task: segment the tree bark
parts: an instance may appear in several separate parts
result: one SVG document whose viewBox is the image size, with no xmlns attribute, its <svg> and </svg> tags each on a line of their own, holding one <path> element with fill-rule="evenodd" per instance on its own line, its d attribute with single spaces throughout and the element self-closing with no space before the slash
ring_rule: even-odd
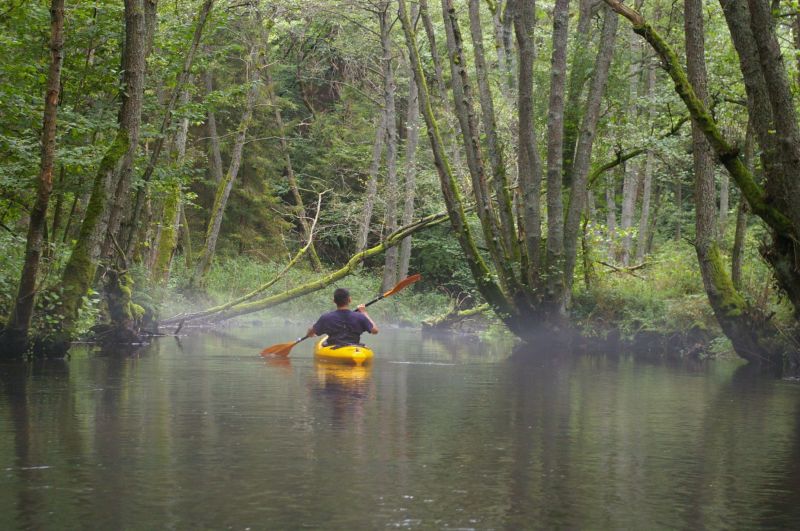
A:
<svg viewBox="0 0 800 531">
<path fill-rule="evenodd" d="M 608 237 L 607 254 L 610 260 L 615 260 L 616 251 L 617 223 L 616 208 L 616 178 L 612 172 L 607 174 L 605 191 L 606 207 L 606 222 Z"/>
<path fill-rule="evenodd" d="M 737 290 L 741 290 L 741 280 L 742 268 L 744 260 L 744 253 L 748 214 L 749 212 L 747 203 L 743 195 L 739 200 L 737 211 L 736 225 L 731 260 L 731 277 L 733 285 Z M 751 120 L 748 122 L 744 145 L 744 161 L 745 165 L 752 174 L 754 170 L 754 134 Z"/>
<path fill-rule="evenodd" d="M 207 127 L 209 143 L 209 160 L 211 168 L 211 172 L 215 184 L 219 184 L 223 177 L 223 169 L 220 149 L 220 145 L 215 113 L 211 108 L 207 112 Z M 213 76 L 209 67 L 204 73 L 205 90 L 206 97 L 213 92 Z"/>
<path fill-rule="evenodd" d="M 107 258 L 112 258 L 116 246 L 112 240 L 120 237 L 120 226 L 124 216 L 129 212 L 130 199 L 129 195 L 135 158 L 138 151 L 138 142 L 141 119 L 146 68 L 146 59 L 151 48 L 156 24 L 156 8 L 157 0 L 138 0 L 136 9 L 141 9 L 143 18 L 142 27 L 135 30 L 142 33 L 142 46 L 136 50 L 137 57 L 130 57 L 126 50 L 123 56 L 123 75 L 130 78 L 127 84 L 135 90 L 138 96 L 130 98 L 133 105 L 122 107 L 119 121 L 127 132 L 129 145 L 121 166 L 110 183 L 111 199 L 111 207 L 103 212 L 103 230 L 100 253 Z"/>
<path fill-rule="evenodd" d="M 593 144 L 600 111 L 600 105 L 604 94 L 611 62 L 618 23 L 616 15 L 610 9 L 605 9 L 602 32 L 598 52 L 587 98 L 587 103 L 576 148 L 569 205 L 565 226 L 565 243 L 564 294 L 565 304 L 569 304 L 577 255 L 577 246 L 581 217 L 585 204 L 586 188 Z"/>
<path fill-rule="evenodd" d="M 575 35 L 575 42 L 571 62 L 571 70 L 568 85 L 564 120 L 563 161 L 564 185 L 570 187 L 572 178 L 572 169 L 581 118 L 581 107 L 580 102 L 584 87 L 589 76 L 591 65 L 590 45 L 591 41 L 591 28 L 592 10 L 595 0 L 580 0 L 578 22 Z"/>
<path fill-rule="evenodd" d="M 385 108 L 381 114 L 372 149 L 372 157 L 369 172 L 366 190 L 364 196 L 364 205 L 362 208 L 362 216 L 356 243 L 356 252 L 359 252 L 366 248 L 370 231 L 372 215 L 377 195 L 377 184 L 384 143 L 386 138 L 387 115 Z"/>
<path fill-rule="evenodd" d="M 643 261 L 647 250 L 648 232 L 650 225 L 650 208 L 652 184 L 654 157 L 653 150 L 648 148 L 646 156 L 642 186 L 642 201 L 636 249 L 636 261 L 640 263 Z M 654 62 L 650 60 L 647 67 L 646 89 L 647 97 L 652 98 L 655 85 L 655 79 L 656 71 Z M 650 122 L 653 123 L 655 116 L 655 105 L 651 102 L 649 110 L 649 114 Z"/>
<path fill-rule="evenodd" d="M 41 141 L 40 169 L 37 184 L 37 195 L 31 212 L 27 235 L 25 257 L 15 300 L 1 340 L 4 344 L 3 358 L 20 357 L 28 348 L 28 333 L 34 306 L 36 291 L 36 283 L 47 220 L 47 211 L 53 184 L 53 171 L 55 158 L 56 130 L 61 74 L 64 56 L 64 0 L 52 0 L 50 7 L 51 28 L 50 43 L 50 52 L 51 58 L 48 72 L 45 97 Z"/>
<path fill-rule="evenodd" d="M 192 40 L 185 56 L 182 68 L 178 74 L 177 79 L 164 112 L 158 135 L 152 145 L 149 161 L 142 176 L 143 185 L 137 190 L 133 204 L 132 212 L 128 226 L 128 235 L 126 241 L 126 254 L 129 258 L 133 255 L 137 242 L 137 228 L 140 222 L 146 194 L 165 141 L 167 137 L 167 131 L 172 123 L 172 114 L 185 85 L 191 74 L 191 69 L 202 35 L 204 27 L 213 6 L 214 0 L 205 0 L 198 14 Z M 112 233 L 116 232 L 114 223 L 110 223 L 109 229 Z"/>
<path fill-rule="evenodd" d="M 385 220 L 385 228 L 390 234 L 397 229 L 397 201 L 398 197 L 397 168 L 398 139 L 395 97 L 396 93 L 396 87 L 392 62 L 391 23 L 389 11 L 390 1 L 386 0 L 379 15 L 380 19 L 381 46 L 383 52 L 384 96 L 386 115 L 386 124 L 387 144 L 386 161 L 387 171 L 384 189 L 384 196 L 386 205 Z M 387 291 L 397 283 L 398 263 L 398 250 L 396 246 L 386 250 L 382 284 L 382 292 Z"/>
<path fill-rule="evenodd" d="M 410 68 L 406 124 L 407 130 L 405 152 L 405 159 L 404 206 L 402 220 L 402 225 L 407 225 L 412 222 L 414 213 L 415 187 L 416 183 L 416 155 L 419 139 L 419 101 L 417 84 L 412 70 Z M 400 246 L 399 269 L 399 278 L 404 278 L 408 275 L 412 246 L 412 239 L 410 235 L 402 241 Z M 412 20 L 414 13 L 414 9 L 412 5 Z"/>
<path fill-rule="evenodd" d="M 564 102 L 567 62 L 567 50 L 569 7 L 569 0 L 556 0 L 553 10 L 553 26 L 550 89 L 547 126 L 547 220 L 548 227 L 546 246 L 547 281 L 546 300 L 560 306 L 562 297 L 564 278 L 561 274 L 564 264 L 563 164 Z"/>
<path fill-rule="evenodd" d="M 501 236 L 500 240 L 506 261 L 514 260 L 520 255 L 516 243 L 516 236 L 509 183 L 506 170 L 505 147 L 497 132 L 497 127 L 484 50 L 480 14 L 480 0 L 469 0 L 469 10 L 470 26 L 482 117 L 483 121 L 483 132 L 486 138 L 487 149 L 492 170 L 492 181 L 499 218 L 499 232 Z"/>
<path fill-rule="evenodd" d="M 500 284 L 504 290 L 514 290 L 515 279 L 509 262 L 505 260 L 502 251 L 502 238 L 497 227 L 495 210 L 491 202 L 481 148 L 480 135 L 473 105 L 472 87 L 468 75 L 462 40 L 457 17 L 452 0 L 441 0 L 451 69 L 451 82 L 453 89 L 453 103 L 461 128 L 468 167 L 472 183 L 472 191 L 476 201 L 477 214 L 480 221 L 485 244 L 497 273 Z"/>
<path fill-rule="evenodd" d="M 181 182 L 173 182 L 169 188 L 164 204 L 161 223 L 161 228 L 158 238 L 154 258 L 154 263 L 151 269 L 151 278 L 158 284 L 165 284 L 169 278 L 172 261 L 177 243 L 180 226 L 181 208 Z M 189 121 L 185 116 L 181 121 L 176 135 L 175 146 L 178 167 L 182 168 L 185 161 L 186 146 L 188 137 Z M 189 91 L 183 90 L 181 97 L 181 104 L 186 105 L 189 100 Z"/>
<path fill-rule="evenodd" d="M 518 51 L 518 158 L 517 162 L 521 197 L 521 220 L 520 224 L 525 260 L 521 265 L 523 270 L 523 279 L 531 289 L 539 289 L 541 280 L 541 220 L 540 191 L 543 178 L 542 164 L 539 155 L 534 125 L 533 86 L 533 65 L 535 54 L 533 35 L 535 20 L 535 3 L 521 0 L 509 0 L 506 16 L 513 19 Z"/>
<path fill-rule="evenodd" d="M 443 101 L 445 100 L 445 86 L 442 61 L 437 47 L 435 31 L 429 10 L 427 0 L 419 0 L 419 6 L 420 14 L 430 47 L 431 56 L 434 67 L 435 90 L 438 98 Z"/>
<path fill-rule="evenodd" d="M 632 230 L 634 221 L 636 202 L 640 177 L 640 166 L 638 160 L 630 160 L 625 166 L 623 185 L 623 196 L 620 220 L 620 227 L 622 234 L 621 256 L 620 262 L 625 266 L 629 266 L 633 245 L 633 239 Z M 639 85 L 641 70 L 641 49 L 639 37 L 634 34 L 629 34 L 630 42 L 629 98 L 627 108 L 627 120 L 630 125 L 638 123 L 639 107 Z"/>
<path fill-rule="evenodd" d="M 414 72 L 414 78 L 418 85 L 421 110 L 425 121 L 435 164 L 452 229 L 458 239 L 468 266 L 478 289 L 488 303 L 501 315 L 506 316 L 512 330 L 517 333 L 523 332 L 519 326 L 514 326 L 514 308 L 507 300 L 499 287 L 493 280 L 490 270 L 478 251 L 470 228 L 465 219 L 465 210 L 458 184 L 447 157 L 431 103 L 426 80 L 418 50 L 414 30 L 410 20 L 405 0 L 399 0 L 399 15 Z"/>
</svg>

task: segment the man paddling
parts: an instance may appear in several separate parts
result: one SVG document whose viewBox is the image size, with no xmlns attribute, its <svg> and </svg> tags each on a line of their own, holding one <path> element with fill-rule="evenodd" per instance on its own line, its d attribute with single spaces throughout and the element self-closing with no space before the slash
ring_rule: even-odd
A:
<svg viewBox="0 0 800 531">
<path fill-rule="evenodd" d="M 374 322 L 367 313 L 364 304 L 359 305 L 355 311 L 350 310 L 351 298 L 348 290 L 340 287 L 334 291 L 333 300 L 336 305 L 337 309 L 322 315 L 313 326 L 308 329 L 307 337 L 318 335 L 327 334 L 326 345 L 351 345 L 360 344 L 360 337 L 363 332 L 378 334 L 378 329 Z"/>
</svg>

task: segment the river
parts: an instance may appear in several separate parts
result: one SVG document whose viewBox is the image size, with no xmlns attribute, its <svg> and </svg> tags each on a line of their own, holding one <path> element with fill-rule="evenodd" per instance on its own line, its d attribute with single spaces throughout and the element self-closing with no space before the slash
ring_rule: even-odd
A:
<svg viewBox="0 0 800 531">
<path fill-rule="evenodd" d="M 262 346 L 291 339 L 295 326 L 283 325 L 264 330 L 254 327 L 159 340 L 135 355 L 101 355 L 76 348 L 70 360 L 0 368 L 0 529 L 517 529 L 800 528 L 800 383 L 759 375 L 737 363 L 641 361 L 625 356 L 531 355 L 527 363 L 509 358 L 509 347 L 470 340 L 423 338 L 417 330 L 387 330 L 369 339 L 377 354 L 373 366 L 360 369 L 322 366 L 313 362 L 311 340 L 297 346 L 287 361 L 264 360 L 257 355 Z"/>
</svg>

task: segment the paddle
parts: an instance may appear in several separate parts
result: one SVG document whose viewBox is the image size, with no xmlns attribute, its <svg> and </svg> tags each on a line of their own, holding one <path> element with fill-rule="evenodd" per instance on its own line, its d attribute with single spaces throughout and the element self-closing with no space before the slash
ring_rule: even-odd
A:
<svg viewBox="0 0 800 531">
<path fill-rule="evenodd" d="M 288 356 L 293 347 L 311 336 L 307 335 L 291 342 L 276 344 L 265 348 L 261 352 L 261 357 L 275 356 L 284 357 Z M 400 291 L 409 285 L 421 279 L 421 274 L 415 274 L 406 278 L 401 281 L 391 289 L 376 298 L 365 304 L 365 306 L 369 306 L 379 301 Z"/>
</svg>

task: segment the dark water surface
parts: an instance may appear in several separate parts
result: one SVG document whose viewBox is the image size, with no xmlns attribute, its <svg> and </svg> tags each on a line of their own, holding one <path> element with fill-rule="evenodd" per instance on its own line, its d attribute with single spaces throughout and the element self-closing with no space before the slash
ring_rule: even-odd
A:
<svg viewBox="0 0 800 531">
<path fill-rule="evenodd" d="M 313 363 L 310 340 L 296 347 L 287 363 L 266 362 L 256 355 L 267 344 L 289 340 L 298 331 L 290 326 L 269 330 L 241 329 L 180 339 L 166 338 L 134 357 L 77 353 L 67 362 L 25 367 L 0 366 L 0 529 L 411 529 L 692 528 L 800 528 L 800 384 L 752 374 L 733 363 L 699 365 L 633 361 L 626 357 L 569 357 L 523 364 L 509 361 L 507 349 L 421 338 L 418 331 L 385 331 L 370 342 L 376 349 L 376 362 L 368 369 L 327 368 Z"/>
</svg>

